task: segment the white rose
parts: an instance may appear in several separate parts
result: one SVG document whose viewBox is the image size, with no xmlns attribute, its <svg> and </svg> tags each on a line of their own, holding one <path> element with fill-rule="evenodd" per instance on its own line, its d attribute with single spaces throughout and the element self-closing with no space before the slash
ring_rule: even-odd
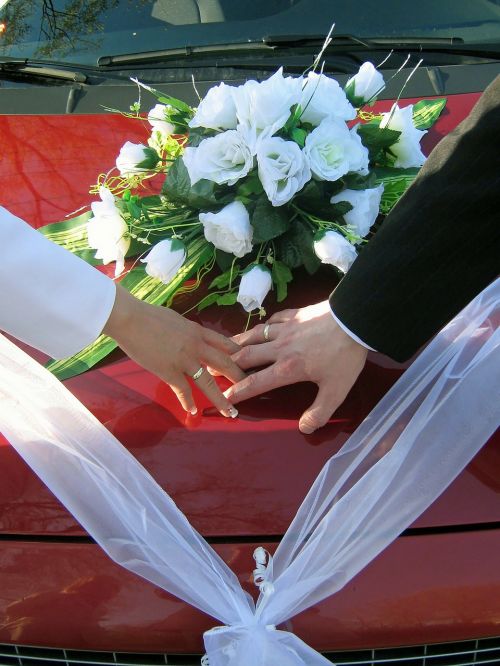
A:
<svg viewBox="0 0 500 666">
<path fill-rule="evenodd" d="M 401 134 L 397 142 L 390 147 L 391 152 L 396 155 L 396 160 L 393 167 L 407 168 L 422 166 L 426 159 L 420 148 L 420 141 L 426 131 L 417 129 L 413 122 L 413 104 L 400 109 L 395 103 L 390 112 L 382 114 L 383 117 L 380 123 L 380 127 L 400 131 Z"/>
<path fill-rule="evenodd" d="M 360 237 L 365 237 L 374 223 L 379 212 L 380 202 L 384 188 L 383 184 L 377 187 L 363 190 L 354 190 L 346 189 L 339 193 L 333 196 L 330 200 L 331 204 L 346 201 L 354 207 L 343 216 L 346 222 L 355 232 Z"/>
<path fill-rule="evenodd" d="M 149 253 L 140 261 L 146 264 L 146 273 L 152 277 L 161 280 L 165 285 L 171 281 L 183 264 L 186 256 L 185 248 L 180 241 L 173 241 L 170 239 L 164 239 L 153 246 Z"/>
<path fill-rule="evenodd" d="M 269 200 L 273 206 L 280 206 L 288 202 L 311 178 L 311 172 L 306 158 L 297 143 L 277 137 L 271 137 L 261 141 L 257 152 L 258 172 L 260 180 Z"/>
<path fill-rule="evenodd" d="M 384 89 L 385 85 L 384 79 L 381 73 L 375 68 L 371 62 L 364 62 L 361 66 L 357 74 L 349 79 L 346 85 L 345 89 L 348 97 L 355 106 L 361 106 L 367 103 L 375 100 L 377 95 Z"/>
<path fill-rule="evenodd" d="M 323 74 L 319 75 L 310 71 L 304 86 L 300 103 L 302 110 L 301 120 L 318 126 L 324 118 L 331 117 L 335 117 L 341 120 L 350 120 L 356 117 L 356 111 L 348 100 L 344 91 L 340 86 L 337 81 Z"/>
<path fill-rule="evenodd" d="M 242 275 L 237 300 L 242 306 L 248 312 L 261 307 L 264 299 L 270 290 L 272 285 L 272 280 L 271 275 L 268 269 L 261 265 L 257 265 Z"/>
<path fill-rule="evenodd" d="M 247 175 L 253 166 L 253 156 L 243 136 L 237 130 L 230 130 L 203 140 L 198 147 L 187 147 L 182 158 L 188 171 L 192 186 L 201 179 L 207 179 L 219 184 L 233 185 L 241 178 Z"/>
<path fill-rule="evenodd" d="M 356 258 L 357 254 L 354 246 L 347 241 L 343 235 L 335 231 L 329 231 L 326 232 L 320 240 L 314 242 L 314 249 L 316 254 L 322 263 L 334 265 L 344 273 L 346 273 Z"/>
<path fill-rule="evenodd" d="M 106 187 L 101 187 L 99 191 L 101 202 L 92 202 L 91 207 L 94 217 L 87 223 L 88 242 L 90 247 L 97 250 L 95 257 L 106 264 L 116 260 L 115 276 L 120 275 L 124 268 L 124 259 L 130 245 L 130 240 L 127 236 L 128 226 L 115 205 L 114 195 Z"/>
<path fill-rule="evenodd" d="M 360 138 L 351 134 L 344 122 L 331 118 L 327 118 L 306 137 L 304 152 L 308 160 L 312 172 L 317 179 L 332 181 L 337 180 L 350 171 L 357 171 L 363 167 L 364 163 L 368 164 L 368 151 L 361 143 Z"/>
<path fill-rule="evenodd" d="M 199 218 L 203 225 L 205 238 L 217 248 L 227 253 L 231 253 L 237 257 L 241 257 L 251 251 L 252 247 L 252 243 L 253 229 L 251 225 L 248 212 L 244 205 L 239 201 L 235 201 L 225 206 L 219 213 L 200 213 Z"/>
<path fill-rule="evenodd" d="M 352 146 L 350 164 L 350 171 L 358 173 L 362 175 L 368 175 L 369 171 L 369 150 L 364 146 L 358 133 L 358 128 L 360 124 L 358 123 L 350 129 L 350 135 L 356 147 Z"/>
<path fill-rule="evenodd" d="M 216 130 L 221 129 L 235 129 L 237 125 L 236 109 L 233 97 L 233 88 L 222 83 L 209 89 L 206 95 L 201 101 L 194 116 L 189 123 L 189 127 L 202 127 Z"/>
<path fill-rule="evenodd" d="M 268 79 L 260 83 L 253 80 L 248 81 L 243 85 L 233 89 L 233 98 L 235 103 L 238 122 L 238 128 L 243 134 L 254 155 L 256 153 L 258 141 L 269 137 L 284 126 L 290 115 L 290 110 L 292 106 L 300 102 L 302 78 L 283 77 L 283 71 L 281 67 L 275 74 Z"/>
<path fill-rule="evenodd" d="M 164 140 L 169 136 L 175 132 L 175 125 L 167 120 L 168 114 L 172 109 L 171 105 L 157 104 L 148 112 L 148 121 L 152 127 L 153 132 L 159 132 Z"/>
<path fill-rule="evenodd" d="M 149 170 L 154 168 L 158 162 L 159 158 L 155 150 L 142 144 L 137 144 L 127 141 L 122 147 L 116 161 L 116 166 L 123 177 L 129 177 Z"/>
</svg>

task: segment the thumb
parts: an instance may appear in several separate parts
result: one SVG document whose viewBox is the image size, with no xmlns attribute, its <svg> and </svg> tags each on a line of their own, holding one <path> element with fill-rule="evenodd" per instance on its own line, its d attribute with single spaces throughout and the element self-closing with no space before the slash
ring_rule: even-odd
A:
<svg viewBox="0 0 500 666">
<path fill-rule="evenodd" d="M 312 404 L 302 415 L 299 421 L 299 430 L 305 434 L 310 434 L 327 423 L 329 419 L 340 403 L 335 394 L 334 387 L 324 384 L 320 386 L 315 400 Z"/>
</svg>

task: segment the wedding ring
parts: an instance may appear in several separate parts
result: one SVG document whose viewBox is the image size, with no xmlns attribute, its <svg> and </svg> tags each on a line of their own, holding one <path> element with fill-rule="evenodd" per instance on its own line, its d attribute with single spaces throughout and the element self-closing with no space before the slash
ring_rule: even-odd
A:
<svg viewBox="0 0 500 666">
<path fill-rule="evenodd" d="M 264 341 L 267 342 L 268 342 L 270 338 L 269 339 L 270 324 L 268 323 L 264 326 L 263 333 Z"/>
<path fill-rule="evenodd" d="M 200 378 L 204 371 L 204 367 L 203 366 L 199 366 L 201 367 L 192 375 L 191 374 L 192 379 L 196 381 L 197 380 Z"/>
</svg>

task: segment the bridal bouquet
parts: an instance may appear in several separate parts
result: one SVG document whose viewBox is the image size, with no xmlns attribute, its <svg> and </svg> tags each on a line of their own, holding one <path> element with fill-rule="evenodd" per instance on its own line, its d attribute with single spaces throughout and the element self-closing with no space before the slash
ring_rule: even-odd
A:
<svg viewBox="0 0 500 666">
<path fill-rule="evenodd" d="M 409 186 L 425 159 L 419 142 L 445 106 L 445 99 L 424 100 L 401 108 L 396 103 L 390 112 L 377 115 L 368 109 L 385 85 L 381 73 L 367 61 L 343 89 L 334 78 L 314 71 L 300 77 L 283 76 L 282 68 L 261 83 L 251 79 L 241 86 L 220 85 L 211 88 L 196 109 L 138 82 L 139 88 L 158 98 L 147 116 L 149 135 L 143 144 L 125 143 L 116 159 L 116 168 L 101 176 L 93 191 L 101 199 L 91 204 L 91 213 L 43 228 L 42 232 L 89 261 L 115 264 L 115 275 L 134 295 L 154 303 L 170 303 L 177 293 L 195 290 L 209 272 L 212 278 L 196 306 L 199 310 L 214 304 L 226 306 L 238 303 L 247 313 L 262 313 L 267 292 L 274 290 L 277 303 L 284 300 L 295 269 L 302 267 L 312 275 L 322 263 L 329 264 L 341 274 L 346 273 L 369 238 L 380 214 L 386 214 Z M 50 363 L 51 369 L 63 379 L 91 367 L 113 349 L 114 342 L 102 336 L 95 343 L 71 359 Z M 140 99 L 127 115 L 144 121 Z"/>
</svg>

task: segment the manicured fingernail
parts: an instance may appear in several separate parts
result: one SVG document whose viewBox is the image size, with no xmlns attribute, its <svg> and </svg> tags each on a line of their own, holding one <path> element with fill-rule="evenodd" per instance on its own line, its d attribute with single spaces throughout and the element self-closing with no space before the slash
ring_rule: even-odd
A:
<svg viewBox="0 0 500 666">
<path fill-rule="evenodd" d="M 196 415 L 198 410 L 197 409 L 196 407 L 192 407 L 189 411 L 190 411 L 190 414 L 195 415 Z"/>
<path fill-rule="evenodd" d="M 238 415 L 238 411 L 235 407 L 231 406 L 231 407 L 225 410 L 222 410 L 222 413 L 225 417 L 235 419 Z"/>
</svg>

